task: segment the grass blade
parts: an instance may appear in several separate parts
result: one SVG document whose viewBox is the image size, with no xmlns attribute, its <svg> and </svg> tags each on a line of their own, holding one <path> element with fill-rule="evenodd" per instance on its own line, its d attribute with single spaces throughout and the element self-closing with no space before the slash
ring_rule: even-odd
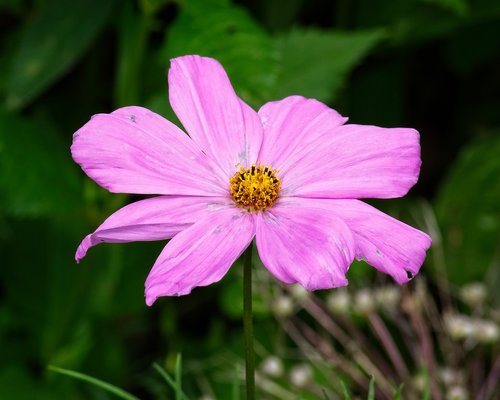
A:
<svg viewBox="0 0 500 400">
<path fill-rule="evenodd" d="M 75 371 L 57 367 L 56 366 L 48 365 L 48 370 L 64 375 L 89 383 L 106 391 L 113 394 L 118 397 L 125 400 L 139 400 L 139 398 L 129 393 L 118 387 L 98 379 L 82 373 Z"/>
<path fill-rule="evenodd" d="M 402 400 L 402 390 L 404 386 L 404 383 L 401 383 L 399 387 L 397 388 L 392 397 L 392 400 Z"/>
<path fill-rule="evenodd" d="M 240 400 L 241 396 L 240 395 L 240 379 L 241 371 L 240 364 L 237 363 L 235 367 L 235 372 L 233 376 L 232 389 L 232 395 L 231 399 L 234 400 Z"/>
<path fill-rule="evenodd" d="M 368 400 L 375 400 L 375 378 L 372 376 L 370 380 L 369 387 Z"/>
<path fill-rule="evenodd" d="M 153 366 L 156 371 L 160 374 L 171 388 L 175 391 L 177 397 L 177 393 L 180 393 L 180 400 L 189 400 L 188 398 L 182 390 L 182 388 L 178 387 L 178 385 L 175 379 L 170 376 L 159 364 L 153 362 Z"/>
<path fill-rule="evenodd" d="M 423 365 L 422 368 L 422 372 L 424 383 L 424 388 L 422 400 L 431 400 L 431 393 L 429 373 L 428 369 Z"/>
<path fill-rule="evenodd" d="M 340 380 L 340 381 L 343 391 L 344 400 L 349 400 L 351 399 L 348 388 L 347 387 L 344 381 Z"/>
<path fill-rule="evenodd" d="M 180 353 L 178 353 L 176 358 L 175 371 L 175 384 L 176 382 L 175 396 L 176 400 L 183 400 L 182 383 L 182 378 L 181 374 L 182 368 L 182 357 Z"/>
</svg>

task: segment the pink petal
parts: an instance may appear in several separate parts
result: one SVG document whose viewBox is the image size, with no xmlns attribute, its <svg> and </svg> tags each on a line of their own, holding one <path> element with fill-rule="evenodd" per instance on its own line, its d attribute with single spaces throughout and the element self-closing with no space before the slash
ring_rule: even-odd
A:
<svg viewBox="0 0 500 400">
<path fill-rule="evenodd" d="M 78 247 L 75 257 L 77 263 L 85 256 L 89 248 L 100 243 L 120 243 L 136 241 L 148 241 L 168 239 L 190 226 L 203 216 L 216 211 L 233 206 L 227 198 L 186 196 L 176 197 L 159 196 L 130 204 L 120 209 L 107 218 L 92 234 L 87 235 Z"/>
<path fill-rule="evenodd" d="M 416 130 L 404 128 L 387 128 L 359 125 L 344 125 L 336 128 L 288 159 L 283 168 L 282 181 L 282 194 L 302 197 L 351 198 L 391 198 L 403 196 L 417 181 L 421 164 L 420 155 L 419 135 Z"/>
<path fill-rule="evenodd" d="M 223 277 L 234 262 L 251 242 L 255 234 L 254 216 L 240 209 L 232 208 L 207 215 L 190 227 L 182 231 L 169 242 L 160 255 L 152 269 L 146 281 L 146 303 L 150 306 L 159 296 L 188 295 L 194 287 L 208 285 L 218 281 Z"/>
<path fill-rule="evenodd" d="M 282 100 L 266 103 L 258 112 L 259 116 L 264 127 L 264 138 L 258 160 L 284 173 L 283 167 L 290 156 L 300 151 L 306 146 L 346 122 L 347 118 L 342 117 L 339 113 L 316 100 L 297 96 L 291 96 Z"/>
<path fill-rule="evenodd" d="M 256 162 L 262 139 L 262 127 L 257 114 L 236 95 L 226 73 L 221 65 L 214 59 L 197 56 L 185 56 L 171 60 L 171 67 L 169 71 L 169 88 L 170 102 L 176 114 L 189 134 L 209 156 L 218 162 L 225 176 L 230 177 L 238 170 L 237 165 L 247 167 Z"/>
<path fill-rule="evenodd" d="M 270 210 L 258 215 L 257 223 L 256 242 L 260 257 L 263 263 L 276 278 L 288 284 L 299 283 L 308 290 L 335 288 L 347 285 L 346 273 L 354 257 L 354 244 L 352 234 L 344 222 L 336 216 L 330 215 L 325 216 L 321 210 L 310 208 L 302 208 L 300 202 L 282 207 L 278 204 Z"/>
<path fill-rule="evenodd" d="M 282 201 L 283 204 L 290 203 L 294 206 L 301 204 L 306 207 L 316 207 L 322 209 L 325 215 L 335 215 L 343 219 L 353 233 L 356 246 L 356 259 L 362 259 L 379 270 L 393 277 L 400 285 L 407 282 L 418 273 L 424 261 L 427 249 L 430 247 L 432 239 L 425 233 L 414 228 L 381 212 L 373 207 L 363 202 L 356 200 L 310 199 L 287 199 Z"/>
<path fill-rule="evenodd" d="M 98 114 L 74 134 L 71 150 L 74 160 L 81 165 L 83 170 L 100 185 L 112 192 L 147 194 L 186 195 L 224 195 L 226 182 L 221 182 L 211 167 L 211 163 L 206 156 L 185 133 L 161 116 L 141 107 L 125 107 L 108 114 Z"/>
</svg>

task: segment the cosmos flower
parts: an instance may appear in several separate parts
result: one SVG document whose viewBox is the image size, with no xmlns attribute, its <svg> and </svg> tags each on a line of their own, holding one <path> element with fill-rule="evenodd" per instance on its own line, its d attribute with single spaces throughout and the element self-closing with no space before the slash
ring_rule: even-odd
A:
<svg viewBox="0 0 500 400">
<path fill-rule="evenodd" d="M 159 296 L 186 295 L 195 287 L 208 285 L 220 280 L 239 256 L 254 240 L 263 264 L 276 278 L 287 284 L 298 283 L 308 290 L 336 288 L 347 285 L 346 272 L 354 259 L 362 259 L 403 285 L 418 273 L 431 242 L 430 236 L 384 214 L 357 198 L 393 198 L 403 196 L 417 181 L 421 163 L 418 131 L 406 128 L 386 128 L 345 123 L 347 119 L 317 100 L 294 96 L 264 104 L 257 113 L 237 96 L 223 67 L 214 59 L 197 56 L 185 56 L 172 60 L 168 76 L 170 104 L 189 135 L 169 121 L 147 109 L 133 106 L 121 108 L 109 114 L 98 114 L 75 133 L 71 149 L 73 157 L 89 177 L 111 192 L 159 196 L 135 202 L 118 210 L 82 241 L 76 253 L 76 260 L 80 261 L 90 247 L 102 242 L 122 242 L 171 239 L 158 257 L 146 281 L 146 304 L 151 305 Z"/>
</svg>

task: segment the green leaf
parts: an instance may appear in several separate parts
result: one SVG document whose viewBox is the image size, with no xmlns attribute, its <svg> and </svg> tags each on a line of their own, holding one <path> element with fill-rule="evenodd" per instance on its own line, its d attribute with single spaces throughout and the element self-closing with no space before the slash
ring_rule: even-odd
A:
<svg viewBox="0 0 500 400">
<path fill-rule="evenodd" d="M 62 398 L 68 398 L 63 391 L 49 386 L 44 382 L 34 376 L 27 366 L 16 365 L 12 363 L 5 368 L 0 369 L 0 399 L 19 400 L 33 399 L 40 400 L 50 400 Z"/>
<path fill-rule="evenodd" d="M 176 358 L 175 371 L 175 381 L 176 385 L 175 394 L 175 399 L 178 400 L 183 400 L 184 394 L 183 396 L 182 385 L 182 357 L 180 353 L 178 353 Z"/>
<path fill-rule="evenodd" d="M 7 93 L 6 106 L 11 109 L 19 109 L 25 105 L 41 93 L 69 69 L 83 54 L 105 24 L 115 1 L 83 0 L 73 0 L 70 5 L 66 0 L 55 0 L 47 2 L 41 2 L 43 8 L 37 12 L 27 27 L 18 49 L 13 58 L 7 84 Z"/>
<path fill-rule="evenodd" d="M 231 394 L 232 392 L 231 400 L 240 400 L 241 398 L 240 389 L 240 385 L 241 367 L 239 363 L 236 363 L 234 369 L 233 375 L 232 377 Z"/>
<path fill-rule="evenodd" d="M 274 98 L 280 98 L 294 94 L 315 98 L 321 101 L 326 101 L 335 97 L 346 81 L 348 74 L 369 52 L 383 38 L 383 30 L 372 30 L 352 32 L 332 32 L 313 29 L 295 29 L 287 34 L 277 37 L 275 43 L 280 59 L 281 68 L 274 93 Z"/>
<path fill-rule="evenodd" d="M 219 292 L 219 303 L 222 310 L 228 317 L 235 319 L 240 319 L 243 314 L 243 299 L 242 295 L 243 291 L 243 282 L 242 277 L 234 272 L 231 271 L 228 273 L 232 275 L 232 279 L 226 279 L 221 285 Z M 271 308 L 263 295 L 256 291 L 253 296 L 253 310 L 254 318 L 260 318 L 268 316 L 271 314 Z M 235 266 L 230 270 L 238 270 Z"/>
<path fill-rule="evenodd" d="M 77 166 L 72 162 L 69 150 L 51 128 L 42 124 L 37 124 L 14 115 L 0 112 L 0 178 L 0 207 L 4 212 L 15 215 L 30 216 L 54 215 L 64 213 L 77 208 L 81 203 L 81 196 L 80 179 L 77 173 Z"/>
<path fill-rule="evenodd" d="M 392 400 L 402 400 L 402 392 L 404 385 L 404 383 L 401 383 L 400 385 L 395 391 L 392 397 Z"/>
<path fill-rule="evenodd" d="M 375 378 L 372 376 L 370 380 L 369 385 L 368 400 L 374 400 L 375 398 Z"/>
<path fill-rule="evenodd" d="M 482 280 L 497 258 L 500 244 L 500 164 L 499 160 L 500 148 L 500 137 L 496 136 L 484 141 L 473 143 L 464 149 L 458 158 L 444 182 L 438 195 L 435 208 L 438 222 L 442 232 L 448 276 L 452 282 L 460 284 L 474 280 Z M 495 283 L 490 281 L 494 288 Z"/>
<path fill-rule="evenodd" d="M 430 385 L 429 372 L 425 365 L 422 365 L 421 369 L 421 373 L 423 377 L 423 386 L 422 400 L 431 400 L 431 390 Z"/>
<path fill-rule="evenodd" d="M 253 106 L 259 106 L 265 101 L 269 100 L 278 67 L 272 42 L 266 33 L 248 14 L 244 9 L 221 1 L 192 0 L 186 3 L 179 16 L 168 33 L 164 54 L 166 59 L 187 54 L 196 54 L 213 57 L 222 63 L 230 78 L 239 96 Z"/>
<path fill-rule="evenodd" d="M 431 4 L 435 4 L 454 12 L 459 15 L 463 16 L 467 14 L 469 7 L 466 0 L 421 0 L 422 2 Z"/>
<path fill-rule="evenodd" d="M 342 379 L 340 382 L 342 387 L 344 400 L 350 400 L 351 398 L 349 391 L 346 384 Z"/>
<path fill-rule="evenodd" d="M 140 400 L 137 397 L 127 392 L 120 388 L 108 383 L 98 379 L 82 373 L 49 365 L 48 368 L 49 370 L 83 381 L 87 382 L 108 392 L 113 394 L 122 399 L 127 400 Z"/>
<path fill-rule="evenodd" d="M 142 81 L 140 78 L 141 69 L 147 48 L 147 42 L 152 21 L 148 15 L 144 14 L 137 14 L 133 9 L 131 3 L 126 3 L 123 8 L 119 22 L 118 37 L 118 58 L 115 91 L 115 102 L 117 106 L 123 106 L 133 104 L 138 104 L 139 100 L 140 86 Z"/>
<path fill-rule="evenodd" d="M 183 392 L 180 386 L 179 387 L 180 383 L 177 380 L 173 378 L 157 363 L 154 363 L 153 366 L 156 371 L 161 375 L 169 386 L 176 392 L 176 397 L 180 392 L 180 400 L 188 400 L 188 398 Z M 177 400 L 177 396 L 176 399 Z"/>
</svg>

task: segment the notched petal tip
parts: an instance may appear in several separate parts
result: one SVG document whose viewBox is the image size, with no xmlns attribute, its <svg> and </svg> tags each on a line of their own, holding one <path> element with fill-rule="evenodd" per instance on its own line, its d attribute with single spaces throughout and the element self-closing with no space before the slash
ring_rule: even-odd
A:
<svg viewBox="0 0 500 400">
<path fill-rule="evenodd" d="M 330 274 L 326 274 L 323 276 L 314 276 L 310 278 L 309 282 L 305 283 L 303 286 L 307 291 L 325 290 L 336 289 L 342 287 L 348 286 L 348 279 L 344 276 L 333 276 Z"/>
<path fill-rule="evenodd" d="M 204 284 L 198 285 L 186 285 L 181 282 L 174 282 L 167 280 L 165 280 L 163 276 L 158 276 L 150 275 L 147 279 L 145 285 L 145 294 L 146 304 L 150 306 L 160 297 L 167 296 L 174 297 L 178 297 L 182 296 L 189 295 L 195 287 L 201 287 L 208 286 Z"/>
<path fill-rule="evenodd" d="M 88 250 L 91 245 L 91 235 L 87 235 L 82 241 L 78 247 L 76 252 L 75 255 L 75 259 L 76 263 L 80 263 L 81 260 L 85 257 Z"/>
<path fill-rule="evenodd" d="M 152 306 L 158 297 L 156 296 L 149 296 L 146 291 L 145 297 L 145 301 L 147 306 L 150 307 Z"/>
<path fill-rule="evenodd" d="M 407 259 L 406 265 L 400 267 L 400 268 L 389 273 L 396 282 L 400 285 L 404 285 L 416 278 L 420 271 L 426 258 L 426 254 L 432 243 L 432 238 L 424 232 L 415 229 L 416 235 L 413 239 L 415 250 L 414 258 L 411 261 Z"/>
</svg>

